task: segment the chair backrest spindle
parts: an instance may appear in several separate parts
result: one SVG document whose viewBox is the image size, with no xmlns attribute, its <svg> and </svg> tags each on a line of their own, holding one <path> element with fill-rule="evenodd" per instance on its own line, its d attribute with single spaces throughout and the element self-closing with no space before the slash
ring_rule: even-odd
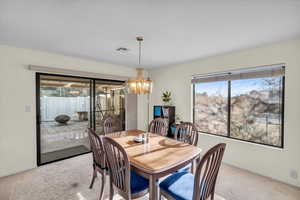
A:
<svg viewBox="0 0 300 200">
<path fill-rule="evenodd" d="M 226 145 L 226 144 L 222 143 L 215 146 L 208 151 L 203 157 L 199 163 L 196 170 L 195 180 L 194 185 L 194 189 L 193 200 L 205 200 L 212 195 L 213 196 L 214 194 L 217 177 L 221 164 L 225 149 Z"/>
<path fill-rule="evenodd" d="M 130 186 L 130 166 L 128 157 L 125 151 L 122 146 L 121 146 L 111 138 L 107 137 L 103 136 L 105 137 L 102 137 L 104 147 L 106 155 L 107 163 L 110 174 L 111 179 L 111 183 L 118 189 L 118 192 L 129 199 L 130 199 L 130 193 L 131 195 Z"/>
<path fill-rule="evenodd" d="M 168 131 L 168 125 L 164 119 L 160 118 L 155 118 L 157 119 L 152 120 L 149 126 L 149 132 L 158 134 L 164 136 L 166 136 Z"/>
<path fill-rule="evenodd" d="M 197 128 L 193 123 L 189 122 L 184 122 L 180 124 L 176 127 L 175 134 L 175 139 L 192 145 L 197 146 L 198 142 L 198 132 Z"/>
<path fill-rule="evenodd" d="M 111 133 L 115 132 L 116 131 L 120 131 L 121 129 L 121 123 L 118 119 L 111 117 L 107 117 L 109 118 L 105 119 L 103 126 L 104 124 L 104 133 L 105 135 Z"/>
<path fill-rule="evenodd" d="M 105 157 L 105 153 L 104 151 L 102 142 L 100 138 L 95 132 L 93 129 L 89 128 L 88 130 L 88 134 L 90 143 L 91 150 L 93 155 L 93 159 L 95 163 L 99 166 L 104 169 L 106 166 Z"/>
</svg>

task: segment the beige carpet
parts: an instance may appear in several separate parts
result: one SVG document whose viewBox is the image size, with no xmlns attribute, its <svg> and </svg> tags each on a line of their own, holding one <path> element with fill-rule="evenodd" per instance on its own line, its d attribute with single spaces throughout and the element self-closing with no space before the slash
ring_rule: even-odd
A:
<svg viewBox="0 0 300 200">
<path fill-rule="evenodd" d="M 96 200 L 99 193 L 99 179 L 96 179 L 93 190 L 88 188 L 91 178 L 91 154 L 88 154 L 58 162 L 44 166 L 25 172 L 16 175 L 0 178 L 0 199 L 3 200 Z M 300 200 L 300 189 L 260 176 L 226 165 L 222 165 L 216 189 L 217 196 L 216 200 Z M 121 198 L 115 195 L 115 199 L 121 199 Z M 104 198 L 107 199 L 107 191 Z M 144 197 L 143 199 L 148 199 L 148 197 Z"/>
</svg>

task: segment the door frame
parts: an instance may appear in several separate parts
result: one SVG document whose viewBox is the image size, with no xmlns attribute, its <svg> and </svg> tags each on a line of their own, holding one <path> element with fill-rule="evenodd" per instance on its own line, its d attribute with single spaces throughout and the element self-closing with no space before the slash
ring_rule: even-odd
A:
<svg viewBox="0 0 300 200">
<path fill-rule="evenodd" d="M 108 81 L 118 83 L 125 83 L 125 81 L 107 79 L 103 79 L 87 77 L 76 76 L 72 75 L 56 74 L 48 73 L 36 72 L 35 74 L 36 82 L 35 80 L 36 92 L 36 138 L 37 158 L 37 166 L 41 166 L 47 164 L 59 161 L 78 156 L 89 153 L 92 151 L 75 155 L 43 163 L 41 163 L 41 140 L 40 142 L 41 137 L 40 120 L 41 116 L 40 103 L 40 77 L 44 75 L 47 76 L 67 77 L 76 78 L 86 79 L 90 81 L 90 125 L 89 123 L 90 128 L 96 129 L 95 128 L 95 91 L 96 81 Z M 126 114 L 125 116 L 125 121 L 126 119 Z M 125 111 L 126 113 L 126 108 Z"/>
</svg>

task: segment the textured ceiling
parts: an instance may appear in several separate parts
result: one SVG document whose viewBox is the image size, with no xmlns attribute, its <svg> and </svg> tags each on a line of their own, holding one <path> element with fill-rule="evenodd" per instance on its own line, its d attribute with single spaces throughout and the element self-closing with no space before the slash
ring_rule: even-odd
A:
<svg viewBox="0 0 300 200">
<path fill-rule="evenodd" d="M 134 37 L 142 34 L 145 38 L 142 49 L 142 65 L 147 68 L 165 66 L 205 57 L 289 39 L 298 38 L 300 34 L 300 0 L 254 0 L 250 1 L 238 0 L 217 1 L 213 0 L 199 0 L 195 1 L 189 0 L 83 0 L 0 0 L 0 44 L 4 44 L 40 50 L 123 65 L 127 66 L 136 67 L 138 60 L 138 47 Z M 119 47 L 127 47 L 130 52 L 123 53 L 115 51 Z"/>
</svg>

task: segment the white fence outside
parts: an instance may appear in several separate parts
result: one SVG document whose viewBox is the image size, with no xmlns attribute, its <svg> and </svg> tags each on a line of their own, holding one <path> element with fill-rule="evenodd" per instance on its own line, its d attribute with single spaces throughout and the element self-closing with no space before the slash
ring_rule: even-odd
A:
<svg viewBox="0 0 300 200">
<path fill-rule="evenodd" d="M 54 118 L 59 115 L 64 114 L 65 114 L 71 117 L 71 119 L 76 119 L 76 112 L 80 112 L 84 111 L 89 112 L 90 108 L 90 97 L 46 97 L 46 96 L 40 98 L 41 113 L 41 121 L 54 121 Z"/>
</svg>

